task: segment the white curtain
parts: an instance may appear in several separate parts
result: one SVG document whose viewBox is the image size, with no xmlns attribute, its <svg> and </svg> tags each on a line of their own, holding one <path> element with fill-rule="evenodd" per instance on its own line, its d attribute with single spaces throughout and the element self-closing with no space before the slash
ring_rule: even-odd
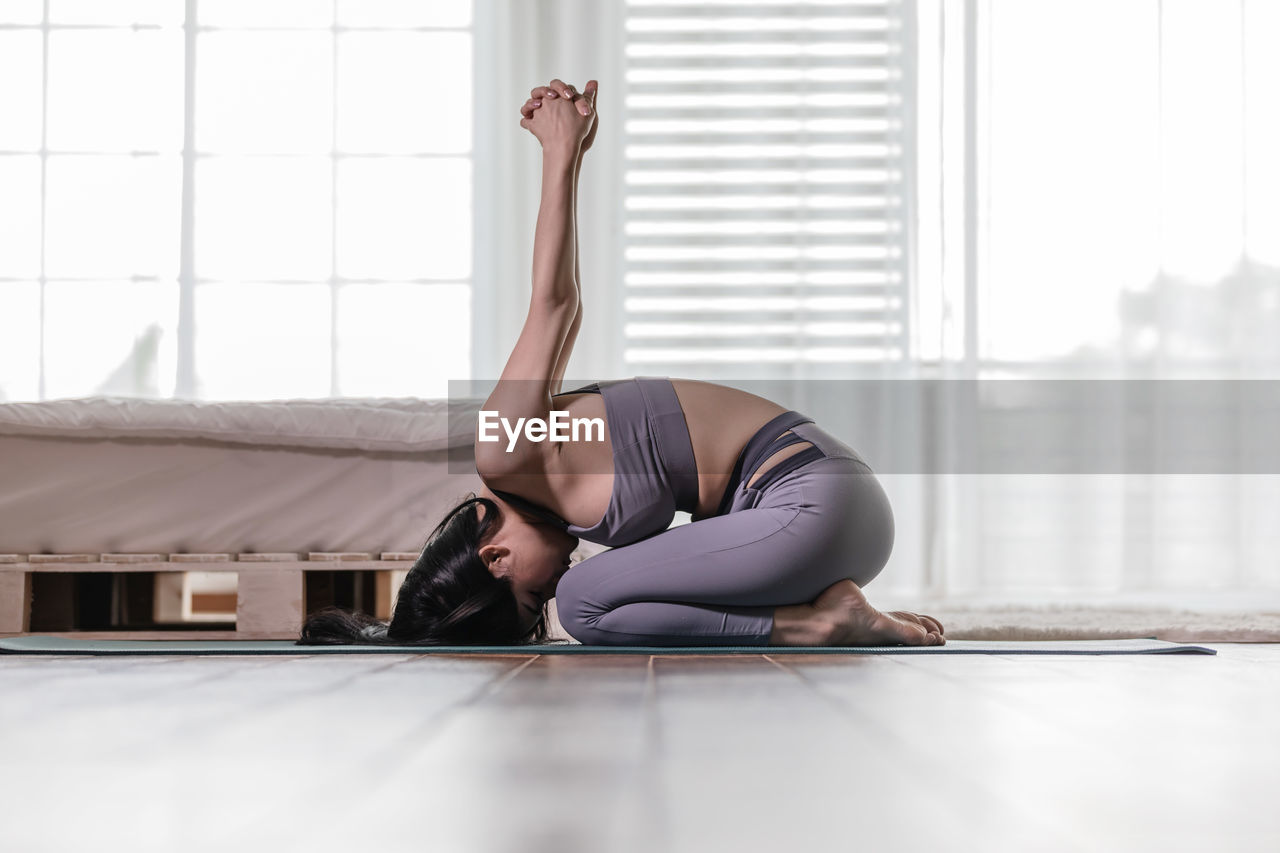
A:
<svg viewBox="0 0 1280 853">
<path fill-rule="evenodd" d="M 908 390 L 932 380 L 1278 378 L 1280 362 L 1280 53 L 1280 5 L 1263 0 L 888 0 L 884 3 L 608 0 L 459 0 L 429 4 L 287 3 L 223 4 L 194 0 L 137 9 L 111 4 L 0 4 L 0 212 L 0 400 L 101 393 L 222 398 L 345 395 L 443 395 L 446 377 L 496 378 L 525 317 L 539 189 L 539 145 L 517 122 L 529 89 L 557 77 L 580 86 L 599 79 L 601 130 L 583 168 L 578 203 L 584 321 L 567 380 L 652 373 L 738 383 L 813 415 L 883 470 L 898 518 L 898 542 L 880 591 L 954 597 L 1253 596 L 1280 592 L 1280 483 L 1273 474 L 965 472 L 980 436 L 948 432 L 971 412 Z M 1063 423 L 1047 426 L 1045 440 L 1070 440 Z"/>
<path fill-rule="evenodd" d="M 1280 68 L 1268 46 L 1280 35 L 1280 10 L 1268 2 L 999 0 L 893 2 L 872 7 L 831 4 L 588 2 L 493 3 L 493 82 L 495 120 L 511 123 L 530 86 L 556 75 L 579 85 L 600 78 L 604 124 L 582 180 L 581 223 L 585 325 L 569 374 L 588 377 L 661 373 L 737 383 L 809 413 L 879 462 L 898 517 L 898 542 L 880 593 L 960 599 L 1151 599 L 1179 603 L 1254 599 L 1280 591 L 1279 479 L 1267 473 L 1175 475 L 1135 464 L 1083 466 L 1081 473 L 973 471 L 968 457 L 983 436 L 947 434 L 971 412 L 948 407 L 950 398 L 864 384 L 842 394 L 840 381 L 1275 378 L 1280 369 L 1280 127 Z M 518 147 L 494 154 L 492 199 L 496 281 L 525 283 L 536 204 L 536 150 L 511 133 L 493 133 L 491 143 Z M 868 245 L 882 260 L 900 249 L 901 279 L 858 280 L 831 258 L 855 259 Z M 496 374 L 521 318 L 521 299 L 497 305 L 492 353 L 474 359 Z M 805 299 L 897 284 L 902 302 L 804 303 Z M 878 159 L 882 193 L 901 203 L 880 205 L 831 187 L 868 183 L 867 155 Z M 1044 439 L 1069 447 L 1069 423 L 1049 420 Z M 867 104 L 885 106 L 886 124 L 867 126 Z M 867 100 L 883 70 L 883 100 Z"/>
<path fill-rule="evenodd" d="M 1159 0 L 1132 3 L 983 0 L 959 15 L 956 5 L 936 6 L 943 30 L 967 26 L 970 73 L 965 114 L 973 124 L 963 227 L 969 263 L 967 374 L 981 378 L 1128 379 L 1120 394 L 1169 398 L 1173 385 L 1144 385 L 1141 380 L 1273 380 L 1280 377 L 1280 178 L 1280 66 L 1270 45 L 1280 32 L 1280 11 L 1274 3 Z M 1269 466 L 1173 475 L 1173 466 L 1135 466 L 1124 475 L 957 477 L 947 495 L 955 522 L 936 532 L 948 541 L 941 593 L 1028 596 L 1047 590 L 1066 596 L 1122 596 L 1191 604 L 1216 599 L 1243 604 L 1280 588 L 1280 538 L 1270 520 L 1280 516 L 1280 481 Z M 1211 384 L 1194 410 L 1169 414 L 1152 424 L 1151 437 L 1194 434 L 1210 412 Z M 1206 429 L 1200 441 L 1219 442 L 1232 438 Z"/>
</svg>

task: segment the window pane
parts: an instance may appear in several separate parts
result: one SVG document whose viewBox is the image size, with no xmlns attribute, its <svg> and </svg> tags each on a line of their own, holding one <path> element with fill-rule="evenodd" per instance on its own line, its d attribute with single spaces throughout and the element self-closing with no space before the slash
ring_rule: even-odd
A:
<svg viewBox="0 0 1280 853">
<path fill-rule="evenodd" d="M 40 146 L 42 51 L 40 31 L 0 31 L 0 81 L 5 81 L 0 90 L 0 150 L 38 150 Z"/>
<path fill-rule="evenodd" d="M 27 24 L 39 24 L 42 19 L 42 0 L 6 0 L 0 4 L 0 23 Z"/>
<path fill-rule="evenodd" d="M 50 282 L 46 284 L 45 336 L 46 397 L 51 398 L 108 395 L 156 398 L 171 396 L 175 382 L 176 324 L 178 312 L 178 289 L 175 281 L 157 282 Z"/>
<path fill-rule="evenodd" d="M 470 377 L 470 289 L 469 285 L 361 284 L 341 286 L 338 295 L 338 361 L 339 393 L 344 396 L 395 396 L 448 397 L 448 380 Z"/>
<path fill-rule="evenodd" d="M 197 147 L 204 152 L 315 153 L 331 151 L 332 143 L 332 36 L 326 33 L 251 32 L 221 32 L 201 35 L 198 47 L 196 111 Z"/>
<path fill-rule="evenodd" d="M 220 26 L 258 26 L 329 27 L 332 22 L 332 3 L 316 0 L 272 0 L 268 3 L 261 0 L 198 0 L 198 19 L 201 25 Z"/>
<path fill-rule="evenodd" d="M 0 156 L 0 277 L 38 276 L 40 271 L 40 164 L 37 156 Z"/>
<path fill-rule="evenodd" d="M 223 283 L 199 285 L 195 289 L 197 398 L 212 400 L 250 400 L 327 397 L 331 392 L 330 323 L 331 310 L 330 291 L 328 285 L 296 285 Z"/>
<path fill-rule="evenodd" d="M 197 273 L 202 278 L 257 279 L 326 279 L 331 271 L 331 164 L 327 158 L 262 158 L 208 158 L 197 162 L 195 195 L 196 217 L 195 258 Z"/>
<path fill-rule="evenodd" d="M 1240 211 L 1243 203 L 1241 172 L 1243 98 L 1239 7 L 1235 4 L 1177 3 L 1162 7 L 1158 19 L 1162 32 L 1160 56 L 1162 62 L 1161 145 L 1151 147 L 1149 156 L 1162 160 L 1162 217 L 1161 264 L 1163 271 L 1207 284 L 1223 279 L 1239 261 L 1242 251 Z"/>
<path fill-rule="evenodd" d="M 1269 106 L 1280 102 L 1280 54 L 1271 47 L 1276 33 L 1280 33 L 1280 5 L 1268 0 L 1250 0 L 1245 7 L 1245 84 L 1249 105 L 1245 135 L 1245 165 L 1247 169 L 1245 225 L 1247 229 L 1247 255 L 1272 266 L 1280 266 L 1280 155 L 1280 112 Z"/>
<path fill-rule="evenodd" d="M 183 43 L 181 31 L 75 30 L 50 33 L 48 143 L 53 150 L 94 151 L 179 151 L 182 145 Z"/>
<path fill-rule="evenodd" d="M 464 159 L 416 159 L 379 158 L 341 161 L 338 174 L 337 259 L 338 274 L 351 278 L 469 278 L 471 261 L 471 162 Z"/>
<path fill-rule="evenodd" d="M 34 282 L 0 282 L 0 318 L 3 318 L 4 330 L 0 337 L 0 402 L 35 401 L 38 396 L 40 325 L 39 285 Z"/>
<path fill-rule="evenodd" d="M 989 191 L 989 262 L 985 265 L 979 324 L 983 358 L 1034 359 L 1096 354 L 1115 346 L 1120 334 L 1121 293 L 1148 285 L 1157 272 L 1158 183 L 1157 142 L 1156 7 L 1094 0 L 1052 7 L 1006 0 L 994 6 L 991 21 L 991 95 L 989 101 L 989 158 L 985 165 Z M 1079 62 L 1081 44 L 1089 44 L 1089 62 Z"/>
<path fill-rule="evenodd" d="M 52 23 L 73 24 L 181 24 L 184 16 L 184 4 L 178 0 L 50 0 L 50 19 Z"/>
<path fill-rule="evenodd" d="M 471 24 L 472 8 L 471 0 L 436 0 L 426 3 L 415 0 L 338 0 L 339 23 L 348 26 L 437 26 L 458 27 Z"/>
<path fill-rule="evenodd" d="M 180 225 L 181 164 L 178 157 L 78 156 L 51 156 L 47 162 L 46 273 L 51 277 L 109 278 L 133 276 L 173 276 L 177 275 Z"/>
<path fill-rule="evenodd" d="M 458 74 L 458 70 L 471 68 L 471 37 L 469 33 L 378 33 L 348 33 L 339 38 L 338 147 L 344 151 L 401 153 L 420 152 L 462 153 L 471 149 L 473 83 L 471 73 Z"/>
</svg>

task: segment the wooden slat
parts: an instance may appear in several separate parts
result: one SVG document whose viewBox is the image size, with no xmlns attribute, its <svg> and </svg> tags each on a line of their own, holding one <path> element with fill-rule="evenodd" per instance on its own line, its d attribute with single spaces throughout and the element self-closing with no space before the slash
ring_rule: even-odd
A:
<svg viewBox="0 0 1280 853">
<path fill-rule="evenodd" d="M 0 633 L 22 633 L 29 630 L 32 588 L 31 574 L 27 572 L 0 572 Z"/>
<path fill-rule="evenodd" d="M 308 552 L 308 560 L 314 562 L 340 562 L 369 561 L 373 559 L 371 554 L 366 552 Z"/>
<path fill-rule="evenodd" d="M 304 573 L 297 569 L 245 574 L 238 577 L 236 621 L 237 634 L 285 638 L 299 636 L 304 614 Z"/>
<path fill-rule="evenodd" d="M 21 562 L 26 562 L 26 556 L 19 554 L 0 554 L 0 564 L 16 563 Z"/>
<path fill-rule="evenodd" d="M 38 636 L 46 636 L 90 640 L 172 640 L 176 641 L 199 640 L 249 640 L 296 639 L 297 635 L 281 636 L 277 633 L 264 633 L 258 634 L 228 630 L 178 630 L 134 631 L 126 630 L 112 631 L 41 631 Z M 31 632 L 0 632 L 0 636 L 7 637 L 21 636 Z"/>
<path fill-rule="evenodd" d="M 238 553 L 237 560 L 241 562 L 294 562 L 300 559 L 299 554 L 295 553 L 271 552 L 251 552 L 247 553 Z"/>
<path fill-rule="evenodd" d="M 63 563 L 99 563 L 99 554 L 79 553 L 81 554 L 31 554 L 28 561 L 33 565 Z"/>
<path fill-rule="evenodd" d="M 174 563 L 220 563 L 231 562 L 233 559 L 233 555 L 229 553 L 180 553 L 180 554 L 169 554 L 169 562 Z"/>
<path fill-rule="evenodd" d="M 388 620 L 392 617 L 392 606 L 395 591 L 393 585 L 392 578 L 393 572 L 385 571 L 375 574 L 375 617 L 379 619 Z"/>
<path fill-rule="evenodd" d="M 212 614 L 228 614 L 234 617 L 238 602 L 238 595 L 234 592 L 193 592 L 191 596 L 191 610 L 193 614 L 207 615 Z"/>
<path fill-rule="evenodd" d="M 127 564 L 154 563 L 166 562 L 165 555 L 160 554 L 134 553 L 103 553 L 100 560 L 104 563 Z"/>
<path fill-rule="evenodd" d="M 188 571 L 248 573 L 298 569 L 305 571 L 334 570 L 338 568 L 344 571 L 376 571 L 405 568 L 410 561 L 369 560 L 340 561 L 340 566 L 333 561 L 314 561 L 306 560 L 284 561 L 270 560 L 266 561 L 170 562 L 107 563 L 98 561 L 88 562 L 12 563 L 0 564 L 0 573 L 47 572 L 81 573 L 86 572 L 145 572 Z"/>
</svg>

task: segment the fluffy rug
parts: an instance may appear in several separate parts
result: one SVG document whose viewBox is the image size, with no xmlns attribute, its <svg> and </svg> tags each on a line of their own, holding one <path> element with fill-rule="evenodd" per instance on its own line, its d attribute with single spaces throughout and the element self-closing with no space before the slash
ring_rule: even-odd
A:
<svg viewBox="0 0 1280 853">
<path fill-rule="evenodd" d="M 942 622 L 947 637 L 958 639 L 1021 640 L 1046 640 L 1152 638 L 1173 642 L 1280 643 L 1280 612 L 1235 611 L 1219 612 L 1131 607 L 1069 605 L 1019 605 L 959 606 L 936 605 L 914 611 L 928 613 Z"/>
</svg>

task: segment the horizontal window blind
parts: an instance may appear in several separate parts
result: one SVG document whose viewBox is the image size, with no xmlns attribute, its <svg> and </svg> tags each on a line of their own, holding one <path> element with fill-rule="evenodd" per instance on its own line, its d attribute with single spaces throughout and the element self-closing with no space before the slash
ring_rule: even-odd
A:
<svg viewBox="0 0 1280 853">
<path fill-rule="evenodd" d="M 623 358 L 628 372 L 717 377 L 818 375 L 851 363 L 904 359 L 908 335 L 903 242 L 905 157 L 903 138 L 904 21 L 898 2 L 691 3 L 629 0 L 626 12 L 626 67 Z"/>
</svg>

